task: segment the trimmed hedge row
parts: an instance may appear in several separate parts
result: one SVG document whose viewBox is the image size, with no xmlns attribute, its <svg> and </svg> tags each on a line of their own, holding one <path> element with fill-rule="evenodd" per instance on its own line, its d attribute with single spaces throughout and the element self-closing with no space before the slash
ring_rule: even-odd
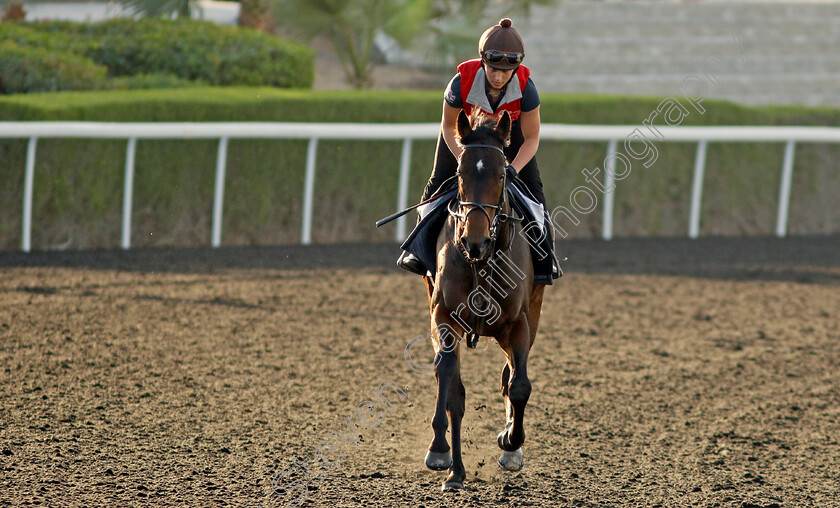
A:
<svg viewBox="0 0 840 508">
<path fill-rule="evenodd" d="M 42 47 L 33 47 L 19 46 L 15 42 L 7 41 L 0 44 L 0 94 L 46 92 L 64 90 L 86 90 L 102 88 L 106 80 L 107 69 L 86 58 L 75 55 L 71 53 L 53 50 Z"/>
<path fill-rule="evenodd" d="M 439 91 L 323 90 L 280 89 L 267 87 L 195 87 L 194 89 L 69 92 L 41 95 L 20 95 L 0 97 L 0 120 L 18 121 L 37 120 L 145 121 L 256 121 L 398 123 L 439 122 L 442 96 Z M 544 123 L 623 125 L 640 125 L 663 99 L 654 97 L 576 94 L 541 94 L 541 118 Z M 717 100 L 706 100 L 702 103 L 708 111 L 702 115 L 695 113 L 686 117 L 681 125 L 809 125 L 840 126 L 840 109 L 823 107 L 779 106 L 748 107 Z"/>
<path fill-rule="evenodd" d="M 209 22 L 187 19 L 174 20 L 148 18 L 140 20 L 113 19 L 97 23 L 79 23 L 63 21 L 0 24 L 0 38 L 21 46 L 28 56 L 25 62 L 32 68 L 26 73 L 38 76 L 38 82 L 47 82 L 54 78 L 52 64 L 55 60 L 70 61 L 73 65 L 104 66 L 109 77 L 121 77 L 141 74 L 175 76 L 177 81 L 158 79 L 160 86 L 179 85 L 185 80 L 214 85 L 270 86 L 292 88 L 310 88 L 314 80 L 314 53 L 305 46 L 251 29 L 216 25 Z M 41 90 L 6 86 L 4 93 L 24 93 Z M 94 89 L 111 88 L 104 76 L 89 86 Z M 124 79 L 117 87 L 131 86 L 133 81 Z"/>
<path fill-rule="evenodd" d="M 13 22 L 0 23 L 0 35 L 4 40 L 13 42 L 18 45 L 36 47 L 52 50 L 67 51 L 78 53 L 79 49 L 71 50 L 81 41 L 78 39 L 73 39 L 69 34 L 54 30 L 36 30 L 33 23 Z M 45 27 L 51 24 L 56 27 L 65 25 L 71 22 L 51 22 L 38 25 Z"/>
<path fill-rule="evenodd" d="M 439 92 L 319 91 L 208 87 L 183 89 L 77 92 L 0 97 L 0 120 L 191 121 L 439 122 L 441 99 Z M 126 143 L 121 140 L 40 140 L 36 167 L 33 247 L 38 248 L 69 244 L 71 248 L 114 247 L 119 245 L 123 171 Z M 216 148 L 216 141 L 140 141 L 137 148 L 132 242 L 133 246 L 209 245 Z M 232 140 L 229 146 L 223 229 L 225 245 L 294 243 L 299 241 L 306 140 Z M 313 240 L 317 242 L 393 241 L 394 227 L 374 228 L 373 221 L 395 211 L 401 142 L 336 141 L 323 140 L 319 143 Z M 773 234 L 783 147 L 778 143 L 709 143 L 700 234 Z M 658 143 L 659 158 L 651 168 L 635 167 L 630 176 L 616 184 L 614 229 L 617 235 L 686 235 L 695 143 Z M 839 146 L 799 144 L 797 148 L 789 226 L 792 235 L 840 232 L 840 214 L 834 197 L 840 193 L 840 174 L 836 172 Z M 658 98 L 549 95 L 542 96 L 542 122 L 640 125 L 660 102 Z M 570 190 L 586 183 L 582 169 L 602 166 L 606 143 L 542 142 L 538 158 L 550 206 L 568 205 Z M 706 114 L 686 117 L 684 124 L 771 125 L 840 125 L 840 111 L 824 108 L 777 107 L 752 109 L 709 99 Z M 1 140 L 0 197 L 0 249 L 19 248 L 26 140 Z M 419 197 L 433 163 L 434 141 L 415 141 L 412 150 L 410 196 Z M 567 224 L 570 237 L 598 236 L 601 218 L 599 206 L 576 226 Z"/>
</svg>

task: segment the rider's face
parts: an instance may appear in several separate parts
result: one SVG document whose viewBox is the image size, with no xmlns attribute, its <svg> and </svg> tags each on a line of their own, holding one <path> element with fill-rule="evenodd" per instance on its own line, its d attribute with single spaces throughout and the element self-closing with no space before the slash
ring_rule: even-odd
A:
<svg viewBox="0 0 840 508">
<path fill-rule="evenodd" d="M 490 67 L 485 61 L 484 68 L 488 82 L 491 88 L 495 91 L 500 91 L 510 79 L 515 70 L 516 69 L 503 70 Z"/>
</svg>

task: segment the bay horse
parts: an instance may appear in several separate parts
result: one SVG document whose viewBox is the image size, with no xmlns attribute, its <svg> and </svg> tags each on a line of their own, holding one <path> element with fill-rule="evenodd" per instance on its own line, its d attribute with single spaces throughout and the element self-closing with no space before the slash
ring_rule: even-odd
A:
<svg viewBox="0 0 840 508">
<path fill-rule="evenodd" d="M 480 335 L 496 339 L 506 358 L 501 375 L 501 393 L 505 402 L 507 423 L 496 439 L 503 452 L 497 462 L 504 470 L 517 471 L 523 467 L 524 413 L 532 388 L 527 373 L 527 360 L 537 332 L 545 285 L 534 285 L 534 273 L 529 243 L 524 235 L 517 234 L 522 218 L 514 216 L 506 189 L 507 163 L 503 148 L 509 144 L 512 120 L 506 111 L 499 117 L 476 115 L 469 119 L 462 109 L 457 120 L 457 138 L 464 149 L 457 168 L 458 198 L 449 203 L 449 215 L 437 239 L 437 268 L 434 277 L 424 277 L 429 299 L 437 388 L 437 400 L 432 426 L 434 435 L 425 458 L 425 465 L 432 470 L 450 470 L 443 486 L 444 491 L 462 488 L 466 473 L 461 454 L 461 425 L 465 410 L 465 391 L 460 372 L 460 342 L 466 337 L 469 347 L 474 347 Z M 446 430 L 451 422 L 452 447 L 447 443 Z"/>
</svg>

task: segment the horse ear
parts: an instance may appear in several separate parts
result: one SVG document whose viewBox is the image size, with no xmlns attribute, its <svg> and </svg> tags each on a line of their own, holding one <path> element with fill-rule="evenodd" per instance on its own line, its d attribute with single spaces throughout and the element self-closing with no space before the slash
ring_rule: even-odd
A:
<svg viewBox="0 0 840 508">
<path fill-rule="evenodd" d="M 466 137 L 473 132 L 470 123 L 470 121 L 465 111 L 462 109 L 458 115 L 457 124 L 457 130 L 458 136 L 461 140 Z"/>
<path fill-rule="evenodd" d="M 503 111 L 500 119 L 495 129 L 496 134 L 507 144 L 509 140 L 511 132 L 511 119 L 509 114 L 507 111 Z"/>
</svg>

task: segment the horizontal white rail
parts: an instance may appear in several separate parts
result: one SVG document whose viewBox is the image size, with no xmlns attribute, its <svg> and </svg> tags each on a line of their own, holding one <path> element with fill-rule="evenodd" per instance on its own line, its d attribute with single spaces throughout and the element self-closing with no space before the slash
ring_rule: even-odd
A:
<svg viewBox="0 0 840 508">
<path fill-rule="evenodd" d="M 33 137 L 126 139 L 132 137 L 139 139 L 219 139 L 223 137 L 231 139 L 359 139 L 400 140 L 406 138 L 418 139 L 422 138 L 431 139 L 437 136 L 440 124 L 371 124 L 349 123 L 262 123 L 258 122 L 174 123 L 143 122 L 137 123 L 73 122 L 0 122 L 0 138 L 24 138 Z"/>
<path fill-rule="evenodd" d="M 241 122 L 181 123 L 138 122 L 134 123 L 84 122 L 0 122 L 0 138 L 19 138 L 42 137 L 56 138 L 163 139 L 276 138 L 285 139 L 309 139 L 314 137 L 322 139 L 437 139 L 440 125 L 436 123 L 406 124 Z M 764 142 L 840 142 L 840 127 L 780 126 L 657 126 L 665 141 Z M 540 138 L 550 140 L 571 140 L 606 141 L 625 138 L 640 125 L 609 125 L 542 124 Z"/>
<path fill-rule="evenodd" d="M 717 142 L 783 142 L 792 141 L 823 143 L 833 143 L 840 142 L 840 128 L 828 127 L 793 126 L 789 127 L 781 126 L 658 126 L 654 128 L 661 133 L 664 138 L 656 141 L 695 142 L 703 140 Z M 640 126 L 599 126 L 552 124 L 543 124 L 540 129 L 540 139 L 607 141 L 613 139 L 624 139 L 637 128 L 648 136 L 648 128 Z"/>
<path fill-rule="evenodd" d="M 220 247 L 228 139 L 309 139 L 307 154 L 302 225 L 302 244 L 310 244 L 316 160 L 319 139 L 403 140 L 397 203 L 399 207 L 407 206 L 408 198 L 409 165 L 412 139 L 437 139 L 441 127 L 436 123 L 406 124 L 315 123 L 246 122 L 176 123 L 141 122 L 131 123 L 88 122 L 0 122 L 0 138 L 28 138 L 23 205 L 22 250 L 28 252 L 31 247 L 31 225 L 36 146 L 38 138 L 127 139 L 128 144 L 126 153 L 121 247 L 130 248 L 131 213 L 136 145 L 138 139 L 219 139 L 213 209 L 212 247 Z M 785 149 L 777 215 L 776 235 L 782 237 L 786 235 L 795 146 L 797 142 L 814 143 L 840 143 L 840 127 L 781 126 L 656 126 L 655 141 L 698 142 L 692 186 L 689 237 L 696 238 L 699 234 L 700 203 L 702 199 L 703 177 L 708 142 L 785 142 Z M 542 124 L 540 139 L 558 141 L 607 141 L 609 153 L 616 152 L 618 140 L 627 139 L 637 128 L 645 134 L 655 127 L 632 125 L 603 126 L 599 125 Z M 607 240 L 612 238 L 614 190 L 611 179 L 605 189 L 602 237 Z M 396 240 L 401 241 L 405 236 L 405 219 L 397 225 Z"/>
</svg>

